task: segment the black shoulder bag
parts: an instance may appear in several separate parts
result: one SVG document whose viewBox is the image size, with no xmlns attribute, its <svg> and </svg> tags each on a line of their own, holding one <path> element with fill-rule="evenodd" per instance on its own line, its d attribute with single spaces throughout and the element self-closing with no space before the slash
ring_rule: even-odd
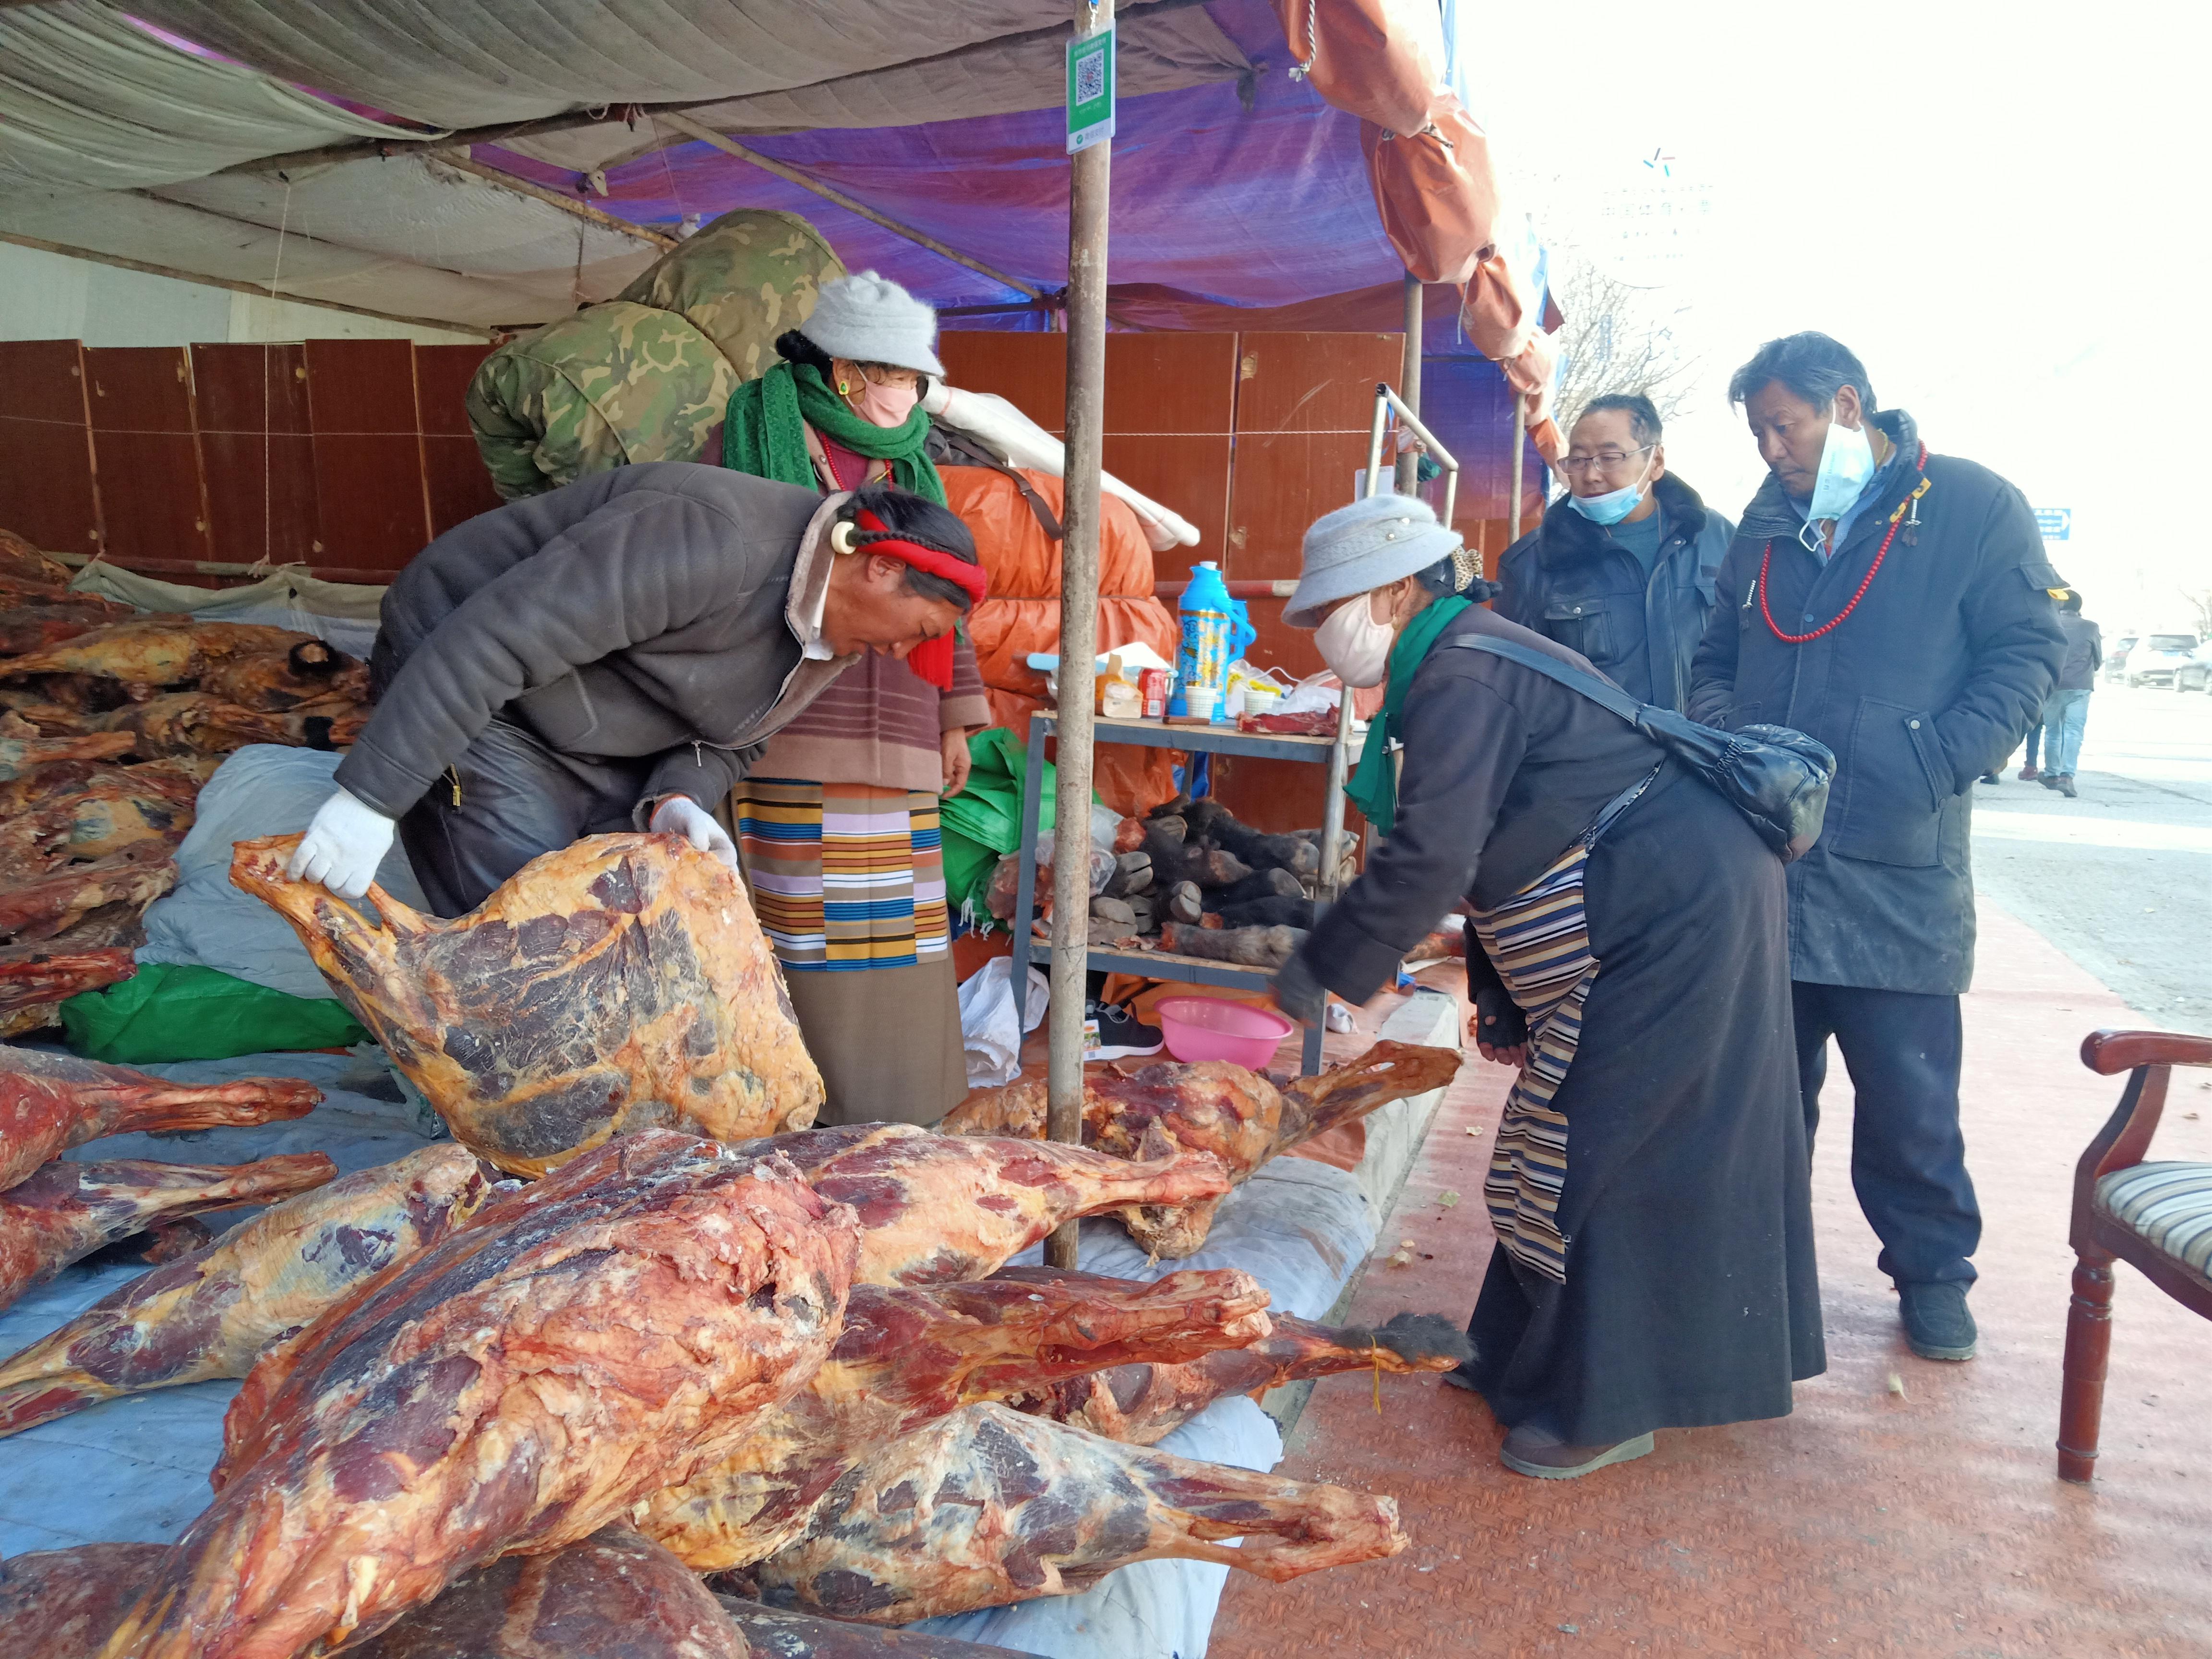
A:
<svg viewBox="0 0 2212 1659">
<path fill-rule="evenodd" d="M 1582 694 L 1620 716 L 1686 765 L 1740 811 L 1785 865 L 1802 856 L 1818 840 L 1836 761 L 1826 746 L 1791 728 L 1751 724 L 1733 733 L 1702 724 L 1669 708 L 1638 702 L 1617 687 L 1519 642 L 1474 635 L 1445 641 L 1449 647 L 1483 651 L 1519 664 Z"/>
</svg>

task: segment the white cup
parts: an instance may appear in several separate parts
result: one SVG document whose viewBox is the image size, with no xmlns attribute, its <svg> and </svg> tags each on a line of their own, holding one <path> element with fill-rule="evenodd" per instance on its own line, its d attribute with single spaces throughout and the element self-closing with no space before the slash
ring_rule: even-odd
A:
<svg viewBox="0 0 2212 1659">
<path fill-rule="evenodd" d="M 1193 685 L 1186 688 L 1184 694 L 1188 715 L 1194 719 L 1201 718 L 1211 720 L 1213 716 L 1218 692 L 1214 687 Z"/>
</svg>

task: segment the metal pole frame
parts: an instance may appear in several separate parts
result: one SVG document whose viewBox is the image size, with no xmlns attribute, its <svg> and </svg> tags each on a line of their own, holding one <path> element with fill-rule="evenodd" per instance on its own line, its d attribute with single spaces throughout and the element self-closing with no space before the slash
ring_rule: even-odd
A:
<svg viewBox="0 0 2212 1659">
<path fill-rule="evenodd" d="M 1090 822 L 1093 772 L 1094 672 L 1097 642 L 1111 138 L 1081 149 L 1071 160 L 1063 525 L 1054 893 L 1048 1026 L 1048 1128 L 1051 1140 L 1081 1144 L 1084 1111 L 1085 1011 L 1088 968 L 1090 883 Z M 1096 34 L 1114 24 L 1115 0 L 1076 0 L 1073 27 L 1079 40 Z M 1046 1242 L 1047 1265 L 1066 1271 L 1078 1267 L 1078 1223 L 1059 1227 Z M 1033 771 L 1043 758 L 1033 753 L 1029 761 Z"/>
</svg>

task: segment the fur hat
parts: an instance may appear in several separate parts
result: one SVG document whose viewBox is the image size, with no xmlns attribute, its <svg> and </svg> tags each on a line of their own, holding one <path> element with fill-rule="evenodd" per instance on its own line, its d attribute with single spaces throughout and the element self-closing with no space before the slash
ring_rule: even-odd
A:
<svg viewBox="0 0 2212 1659">
<path fill-rule="evenodd" d="M 1285 623 L 1302 629 L 1317 627 L 1322 610 L 1334 601 L 1370 591 L 1434 565 L 1462 547 L 1460 535 L 1438 523 L 1427 502 L 1413 497 L 1384 494 L 1364 498 L 1324 515 L 1309 528 L 1303 541 L 1301 579 L 1283 614 Z"/>
<path fill-rule="evenodd" d="M 934 310 L 898 285 L 870 270 L 837 279 L 821 287 L 814 309 L 799 331 L 830 357 L 858 362 L 881 363 L 942 377 L 945 372 L 933 349 L 938 328 Z"/>
</svg>

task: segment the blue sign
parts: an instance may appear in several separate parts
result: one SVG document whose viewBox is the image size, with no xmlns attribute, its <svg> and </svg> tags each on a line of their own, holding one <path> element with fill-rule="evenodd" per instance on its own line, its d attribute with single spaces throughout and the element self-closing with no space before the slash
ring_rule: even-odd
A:
<svg viewBox="0 0 2212 1659">
<path fill-rule="evenodd" d="M 2071 508 L 2035 508 L 2034 513 L 2042 538 L 2047 541 L 2065 541 L 2070 539 Z"/>
</svg>

